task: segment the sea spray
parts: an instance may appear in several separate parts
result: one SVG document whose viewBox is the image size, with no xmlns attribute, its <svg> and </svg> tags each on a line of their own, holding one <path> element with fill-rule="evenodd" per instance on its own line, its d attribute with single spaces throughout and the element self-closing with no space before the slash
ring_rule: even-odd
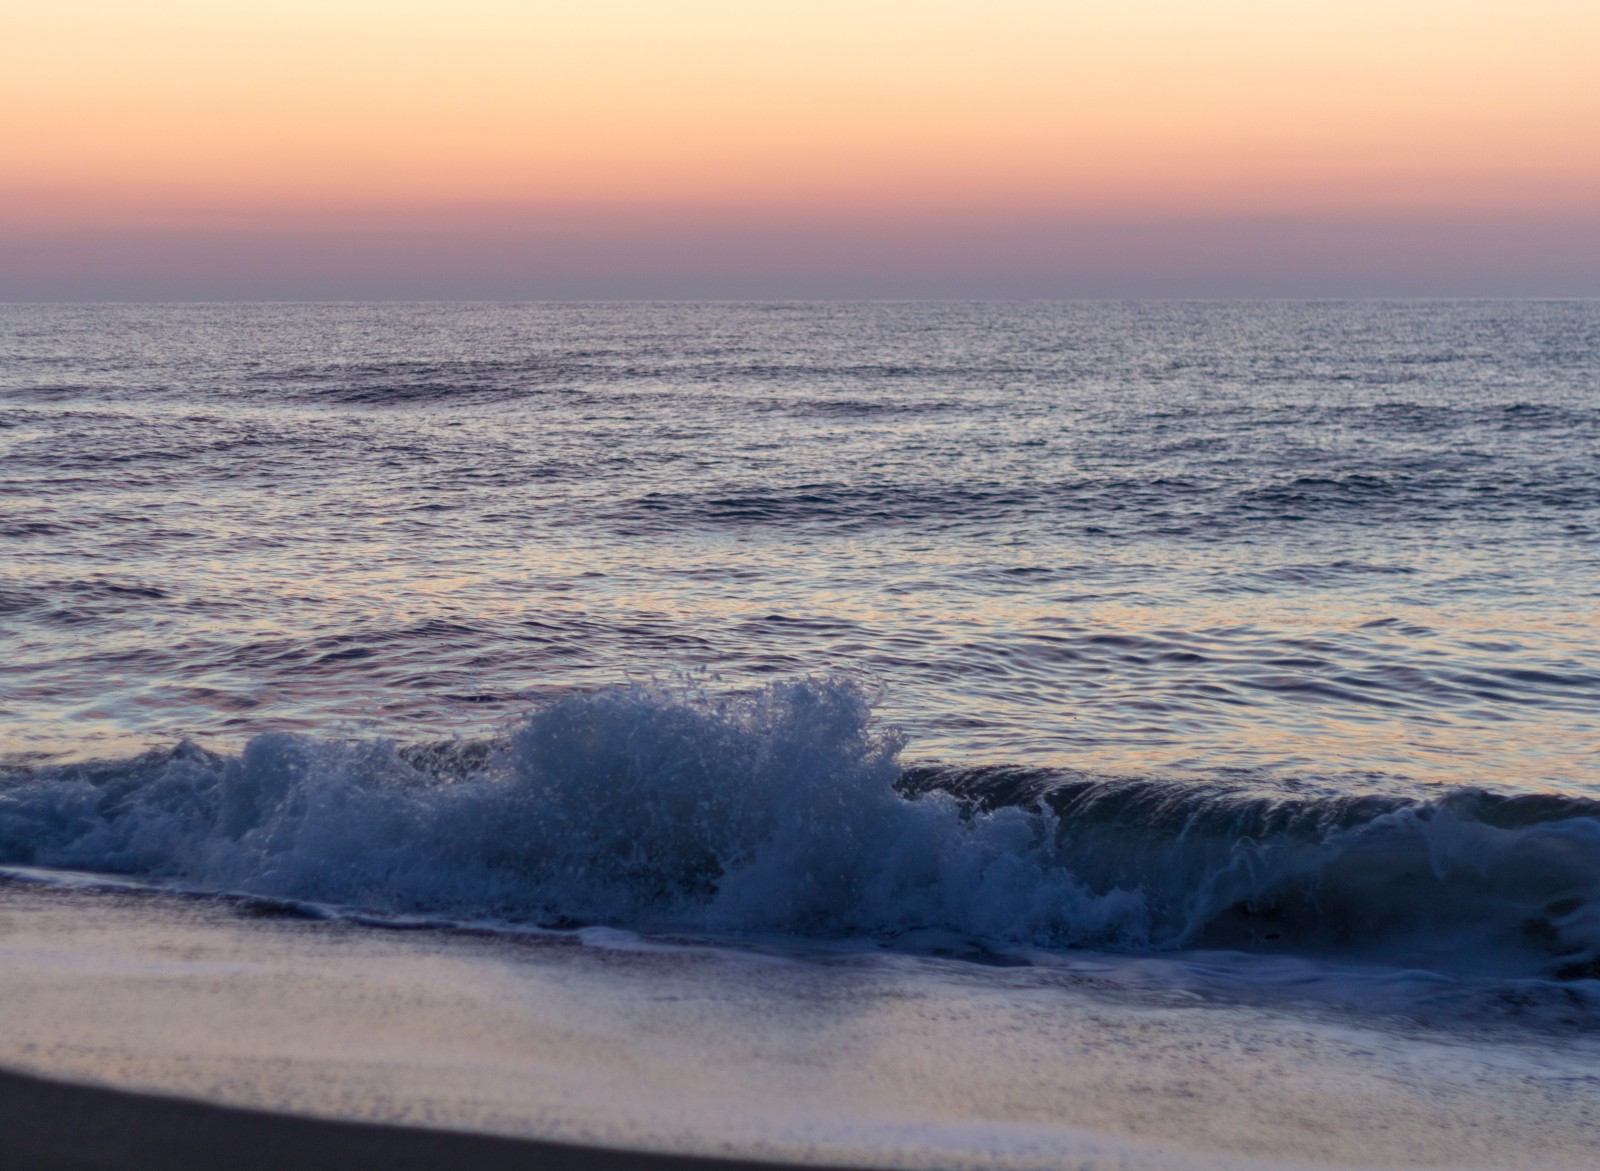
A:
<svg viewBox="0 0 1600 1171">
<path fill-rule="evenodd" d="M 953 936 L 985 948 L 1089 946 L 1139 950 L 1195 946 L 1369 954 L 1386 960 L 1584 979 L 1600 976 L 1600 808 L 1582 799 L 1507 797 L 1466 789 L 1433 800 L 1281 793 L 1172 779 L 1097 779 L 1061 773 L 902 766 L 902 737 L 874 719 L 868 695 L 848 678 L 798 680 L 731 697 L 642 685 L 566 694 L 535 710 L 499 742 L 424 746 L 274 733 L 254 736 L 236 756 L 184 745 L 122 761 L 12 770 L 0 791 L 0 861 L 89 870 L 377 911 L 520 922 L 595 922 L 642 929 L 889 939 Z"/>
</svg>

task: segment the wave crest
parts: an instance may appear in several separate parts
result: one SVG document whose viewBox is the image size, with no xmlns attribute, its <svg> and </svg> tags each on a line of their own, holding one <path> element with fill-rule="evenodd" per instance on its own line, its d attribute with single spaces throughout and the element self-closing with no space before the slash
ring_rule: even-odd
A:
<svg viewBox="0 0 1600 1171">
<path fill-rule="evenodd" d="M 271 733 L 254 737 L 236 757 L 185 745 L 129 760 L 11 771 L 0 788 L 0 861 L 178 880 L 190 886 L 394 912 L 539 922 L 601 922 L 653 929 L 880 937 L 952 933 L 985 947 L 1172 947 L 1190 945 L 1356 951 L 1403 963 L 1600 979 L 1600 803 L 1572 798 L 1507 798 L 1467 789 L 1436 800 L 1263 792 L 1240 784 L 1098 779 L 1036 770 L 902 768 L 899 736 L 876 723 L 861 687 L 838 679 L 777 684 L 749 696 L 720 698 L 635 686 L 568 695 L 529 715 L 504 741 L 412 746 Z"/>
</svg>

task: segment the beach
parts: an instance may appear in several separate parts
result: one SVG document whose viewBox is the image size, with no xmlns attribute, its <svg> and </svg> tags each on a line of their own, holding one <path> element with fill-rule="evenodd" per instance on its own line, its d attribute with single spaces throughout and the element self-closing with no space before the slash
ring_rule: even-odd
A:
<svg viewBox="0 0 1600 1171">
<path fill-rule="evenodd" d="M 0 1009 L 0 1067 L 30 1075 L 5 1079 L 3 1109 L 19 1121 L 12 1166 L 378 1165 L 394 1157 L 477 1166 L 672 1167 L 710 1158 L 828 1166 L 1086 1168 L 1590 1166 L 1595 1139 L 1596 1038 L 1507 1018 L 1430 1028 L 1386 1014 L 1327 1009 L 1295 992 L 1241 1001 L 1180 972 L 1095 956 L 1053 972 L 905 955 L 820 950 L 807 955 L 595 932 L 517 938 L 476 931 L 391 930 L 273 916 L 262 905 L 10 883 L 0 888 L 0 966 L 9 993 Z"/>
<path fill-rule="evenodd" d="M 194 1171 L 210 1168 L 305 1168 L 311 1171 L 469 1167 L 490 1171 L 548 1168 L 552 1171 L 752 1171 L 763 1164 L 626 1152 L 454 1132 L 340 1122 L 222 1107 L 209 1103 L 32 1078 L 0 1071 L 0 1124 L 6 1137 L 5 1165 L 18 1171 Z"/>
</svg>

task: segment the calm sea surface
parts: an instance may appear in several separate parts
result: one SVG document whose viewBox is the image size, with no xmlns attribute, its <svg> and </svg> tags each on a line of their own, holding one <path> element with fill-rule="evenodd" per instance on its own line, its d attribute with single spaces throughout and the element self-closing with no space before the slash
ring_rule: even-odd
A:
<svg viewBox="0 0 1600 1171">
<path fill-rule="evenodd" d="M 1231 904 L 1214 879 L 1290 817 L 1301 845 L 1465 792 L 1524 803 L 1463 816 L 1500 834 L 1559 823 L 1582 846 L 1574 869 L 1522 891 L 1581 969 L 1593 942 L 1567 913 L 1594 895 L 1593 806 L 1600 793 L 1600 302 L 0 306 L 0 744 L 11 794 L 0 802 L 0 858 L 170 876 L 383 906 L 572 912 L 617 921 L 713 898 L 736 927 L 729 876 L 786 833 L 726 795 L 755 773 L 754 793 L 877 784 L 922 817 L 933 789 L 991 806 L 1027 805 L 1042 793 L 1205 794 L 1256 804 L 1208 858 L 1108 863 L 1105 841 L 1045 865 L 1057 880 L 1145 899 L 1143 928 L 1101 902 L 1090 938 L 1189 940 Z M 538 892 L 517 904 L 488 844 L 449 880 L 422 889 L 370 874 L 358 886 L 317 885 L 308 857 L 370 857 L 372 846 L 309 844 L 318 801 L 337 791 L 341 818 L 386 783 L 401 836 L 472 820 L 457 804 L 490 773 L 545 795 L 580 772 L 594 808 L 647 807 L 657 828 L 691 806 L 716 827 L 690 851 L 627 825 L 638 876 L 628 895 L 558 894 L 533 845 L 514 870 Z M 907 913 L 825 910 L 779 924 L 853 931 L 931 923 L 1004 938 L 1079 938 L 1058 922 L 1046 929 L 951 908 L 959 882 L 945 876 L 938 905 Z M 563 874 L 588 866 L 612 884 L 618 847 L 592 810 Z M 1106 811 L 1082 821 L 1133 830 L 1197 813 Z M 576 788 L 534 820 L 573 828 Z M 852 849 L 913 853 L 903 827 Z M 504 845 L 507 804 L 471 831 Z M 1037 861 L 1036 841 L 975 854 Z"/>
<path fill-rule="evenodd" d="M 910 756 L 944 761 L 1046 763 L 1122 772 L 1256 768 L 1594 790 L 1600 782 L 1600 304 L 1585 303 L 297 305 L 0 307 L 0 730 L 11 755 L 73 760 L 190 737 L 222 747 L 269 728 L 434 737 L 476 734 L 553 692 L 707 670 L 732 689 L 797 675 L 855 671 L 883 692 L 878 711 L 911 734 Z"/>
</svg>

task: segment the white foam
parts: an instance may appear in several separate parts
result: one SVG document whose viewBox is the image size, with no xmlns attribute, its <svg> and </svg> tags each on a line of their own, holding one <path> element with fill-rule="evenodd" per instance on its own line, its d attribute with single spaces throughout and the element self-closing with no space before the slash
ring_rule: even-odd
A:
<svg viewBox="0 0 1600 1171">
<path fill-rule="evenodd" d="M 89 768 L 37 770 L 0 793 L 0 861 L 176 879 L 190 885 L 386 912 L 528 922 L 564 919 L 638 930 L 883 938 L 956 937 L 990 948 L 1091 946 L 1138 950 L 1193 945 L 1233 930 L 1229 945 L 1275 939 L 1250 917 L 1265 905 L 1302 947 L 1362 949 L 1402 966 L 1472 966 L 1505 976 L 1537 975 L 1552 963 L 1587 964 L 1600 944 L 1600 820 L 1583 816 L 1508 829 L 1479 820 L 1447 801 L 1398 808 L 1356 824 L 1259 838 L 1231 826 L 1208 838 L 1194 823 L 1131 820 L 1063 826 L 1047 805 L 975 809 L 938 790 L 911 798 L 897 792 L 899 738 L 874 723 L 866 696 L 848 681 L 802 680 L 731 698 L 627 686 L 562 697 L 528 717 L 496 752 L 455 779 L 439 780 L 393 743 L 260 734 L 235 758 L 187 748 Z"/>
</svg>

